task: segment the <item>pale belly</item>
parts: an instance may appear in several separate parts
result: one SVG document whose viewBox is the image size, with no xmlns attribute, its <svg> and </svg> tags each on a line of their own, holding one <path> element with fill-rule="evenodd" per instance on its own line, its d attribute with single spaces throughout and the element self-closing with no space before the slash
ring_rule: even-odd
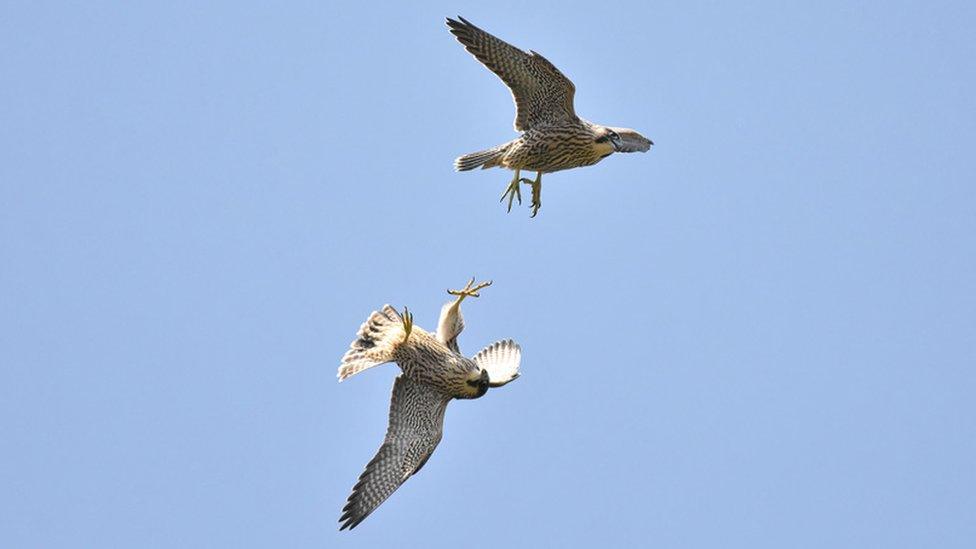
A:
<svg viewBox="0 0 976 549">
<path fill-rule="evenodd" d="M 470 360 L 454 352 L 438 341 L 430 334 L 414 326 L 408 344 L 398 346 L 394 353 L 395 361 L 409 378 L 436 387 L 443 393 L 457 397 L 468 396 L 473 389 L 465 381 L 477 377 L 478 367 Z"/>
<path fill-rule="evenodd" d="M 523 140 L 510 149 L 501 160 L 501 164 L 510 169 L 521 169 L 549 173 L 579 167 L 594 165 L 610 154 L 610 152 L 596 151 L 590 142 L 569 141 L 543 138 Z"/>
</svg>

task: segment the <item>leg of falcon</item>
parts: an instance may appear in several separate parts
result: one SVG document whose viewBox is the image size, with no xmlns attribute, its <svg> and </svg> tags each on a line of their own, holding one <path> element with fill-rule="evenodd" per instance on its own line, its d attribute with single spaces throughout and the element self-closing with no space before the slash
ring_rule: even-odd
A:
<svg viewBox="0 0 976 549">
<path fill-rule="evenodd" d="M 500 201 L 504 201 L 507 196 L 508 198 L 507 210 L 510 214 L 513 200 L 517 197 L 519 205 L 521 202 L 521 193 L 519 185 L 521 181 L 520 176 L 520 169 L 515 169 L 515 174 L 512 180 L 506 190 L 501 197 Z"/>
<path fill-rule="evenodd" d="M 538 171 L 535 181 L 524 178 L 519 181 L 523 182 L 532 186 L 532 204 L 531 202 L 532 212 L 531 217 L 535 217 L 538 211 L 541 207 L 541 180 L 542 172 Z"/>
</svg>

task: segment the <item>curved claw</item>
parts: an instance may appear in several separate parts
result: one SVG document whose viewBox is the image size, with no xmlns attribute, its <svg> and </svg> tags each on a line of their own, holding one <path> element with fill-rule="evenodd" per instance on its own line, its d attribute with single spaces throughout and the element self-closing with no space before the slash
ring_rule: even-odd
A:
<svg viewBox="0 0 976 549">
<path fill-rule="evenodd" d="M 507 212 L 510 214 L 513 200 L 517 198 L 520 206 L 522 202 L 520 186 L 520 169 L 515 169 L 515 173 L 513 178 L 500 199 L 500 203 L 508 196 Z"/>
<path fill-rule="evenodd" d="M 459 296 L 458 303 L 466 297 L 480 297 L 478 291 L 491 285 L 494 282 L 490 280 L 481 283 L 474 287 L 475 278 L 473 276 L 462 290 L 454 290 L 448 289 L 447 292 L 451 295 Z"/>
<path fill-rule="evenodd" d="M 507 211 L 510 213 L 512 206 L 513 201 L 517 198 L 519 205 L 521 205 L 522 201 L 520 188 L 517 182 L 512 182 L 500 198 L 500 202 L 504 201 L 507 196 L 508 198 Z"/>
<path fill-rule="evenodd" d="M 521 183 L 529 184 L 532 188 L 531 203 L 532 212 L 530 217 L 534 218 L 537 215 L 538 211 L 541 207 L 541 172 L 535 181 L 525 178 L 520 179 Z"/>
<path fill-rule="evenodd" d="M 413 325 L 413 315 L 409 312 L 407 307 L 405 305 L 404 310 L 402 317 L 402 321 L 404 329 L 404 334 L 403 343 L 407 342 L 411 333 Z"/>
</svg>

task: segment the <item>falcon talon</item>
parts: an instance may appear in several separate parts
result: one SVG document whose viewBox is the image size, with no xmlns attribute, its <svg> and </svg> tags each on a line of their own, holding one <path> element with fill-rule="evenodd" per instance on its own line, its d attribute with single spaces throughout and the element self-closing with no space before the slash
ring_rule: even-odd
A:
<svg viewBox="0 0 976 549">
<path fill-rule="evenodd" d="M 492 284 L 491 280 L 479 284 L 473 287 L 475 278 L 472 278 L 462 290 L 454 290 L 448 289 L 447 292 L 451 295 L 459 296 L 457 301 L 455 302 L 459 304 L 465 297 L 480 297 L 479 290 L 486 288 Z"/>
<path fill-rule="evenodd" d="M 406 343 L 410 336 L 413 326 L 413 315 L 408 310 L 405 305 L 402 317 L 403 328 L 404 332 L 403 343 Z"/>
<path fill-rule="evenodd" d="M 517 199 L 520 206 L 522 203 L 521 192 L 518 180 L 518 173 L 516 173 L 516 177 L 510 182 L 509 186 L 500 198 L 500 202 L 504 201 L 507 196 L 508 198 L 507 212 L 511 212 L 513 200 Z"/>
</svg>

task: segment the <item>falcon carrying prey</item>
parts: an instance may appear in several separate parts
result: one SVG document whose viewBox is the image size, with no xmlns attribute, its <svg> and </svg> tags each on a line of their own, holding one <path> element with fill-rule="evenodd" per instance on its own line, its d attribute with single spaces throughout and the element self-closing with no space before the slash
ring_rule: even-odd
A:
<svg viewBox="0 0 976 549">
<path fill-rule="evenodd" d="M 387 433 L 384 442 L 355 485 L 339 520 L 341 530 L 354 528 L 394 492 L 404 481 L 422 468 L 441 439 L 445 408 L 452 399 L 474 399 L 483 396 L 489 388 L 503 386 L 519 377 L 520 347 L 511 340 L 497 341 L 469 359 L 460 354 L 456 338 L 465 327 L 459 306 L 466 297 L 479 297 L 478 291 L 492 284 L 488 282 L 475 286 L 473 278 L 462 290 L 447 290 L 457 298 L 442 307 L 436 333 L 431 334 L 413 325 L 413 317 L 405 308 L 402 316 L 389 305 L 372 314 L 362 326 L 343 359 L 338 372 L 339 382 L 365 369 L 388 362 L 396 362 L 402 371 L 393 384 Z"/>
<path fill-rule="evenodd" d="M 514 170 L 515 174 L 502 198 L 508 197 L 508 212 L 516 196 L 521 204 L 520 182 L 532 186 L 532 217 L 536 215 L 541 205 L 541 174 L 578 167 L 593 165 L 614 152 L 646 152 L 654 143 L 632 129 L 601 126 L 578 117 L 573 107 L 575 85 L 551 63 L 535 51 L 526 52 L 507 43 L 486 32 L 459 16 L 458 20 L 447 18 L 447 25 L 460 43 L 479 61 L 498 76 L 509 88 L 516 105 L 515 130 L 523 133 L 519 138 L 493 148 L 464 155 L 455 160 L 455 168 L 459 171 L 500 166 Z M 538 172 L 535 181 L 519 177 L 522 169 Z"/>
</svg>

